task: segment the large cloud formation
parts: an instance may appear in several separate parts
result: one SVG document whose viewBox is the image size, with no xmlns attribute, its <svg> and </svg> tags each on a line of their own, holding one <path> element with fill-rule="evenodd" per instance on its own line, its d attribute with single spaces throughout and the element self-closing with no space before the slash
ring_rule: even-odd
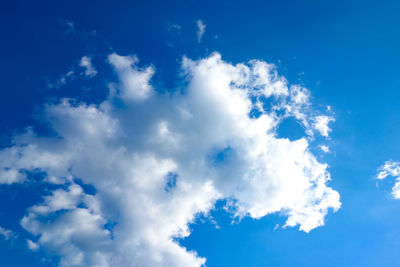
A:
<svg viewBox="0 0 400 267">
<path fill-rule="evenodd" d="M 33 249 L 43 247 L 61 256 L 60 266 L 202 266 L 206 259 L 179 245 L 175 240 L 190 235 L 189 225 L 201 214 L 207 215 L 218 200 L 226 200 L 227 211 L 237 218 L 248 216 L 255 218 L 278 212 L 287 216 L 286 226 L 297 226 L 307 232 L 324 224 L 324 217 L 330 209 L 336 210 L 340 207 L 339 194 L 326 185 L 330 178 L 326 164 L 320 163 L 311 152 L 308 146 L 322 115 L 313 113 L 309 101 L 309 91 L 299 86 L 289 86 L 286 80 L 278 75 L 273 65 L 257 60 L 235 65 L 223 61 L 218 53 L 197 61 L 183 59 L 182 68 L 185 84 L 184 89 L 176 93 L 158 93 L 150 83 L 155 70 L 151 67 L 143 68 L 138 66 L 138 59 L 133 56 L 121 56 L 113 53 L 108 58 L 120 81 L 110 85 L 109 96 L 99 105 L 80 103 L 66 99 L 44 106 L 44 117 L 55 134 L 51 136 L 39 136 L 30 129 L 24 134 L 14 137 L 12 146 L 0 151 L 0 182 L 8 184 L 26 181 L 31 171 L 39 170 L 45 174 L 44 182 L 61 186 L 27 211 L 20 224 L 33 236 L 28 242 Z M 295 117 L 305 128 L 306 137 L 293 141 L 277 136 L 278 125 L 287 117 Z M 75 178 L 95 187 L 95 192 L 88 192 Z M 329 130 L 323 127 L 321 135 L 327 135 Z"/>
</svg>

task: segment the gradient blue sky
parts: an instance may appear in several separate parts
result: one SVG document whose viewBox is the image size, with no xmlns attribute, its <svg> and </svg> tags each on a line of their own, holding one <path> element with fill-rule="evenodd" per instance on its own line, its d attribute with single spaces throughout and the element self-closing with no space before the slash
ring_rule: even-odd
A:
<svg viewBox="0 0 400 267">
<path fill-rule="evenodd" d="M 258 58 L 277 65 L 279 73 L 293 83 L 301 84 L 310 90 L 316 107 L 331 106 L 336 120 L 331 126 L 332 131 L 327 142 L 332 152 L 319 157 L 328 164 L 332 179 L 329 185 L 340 193 L 342 206 L 338 212 L 327 214 L 325 225 L 308 233 L 300 232 L 298 228 L 274 229 L 275 225 L 284 223 L 285 217 L 271 214 L 258 220 L 247 218 L 236 224 L 231 224 L 230 216 L 217 207 L 212 213 L 220 228 L 204 218 L 191 226 L 192 234 L 179 243 L 207 258 L 207 266 L 400 266 L 398 254 L 400 246 L 400 201 L 392 199 L 390 192 L 393 181 L 377 182 L 375 178 L 377 168 L 387 159 L 400 159 L 400 81 L 398 77 L 400 66 L 400 3 L 395 1 L 186 1 L 3 1 L 0 10 L 0 81 L 0 147 L 8 147 L 11 136 L 32 125 L 38 133 L 46 135 L 48 128 L 38 119 L 42 104 L 65 96 L 92 103 L 99 103 L 107 93 L 106 83 L 108 78 L 99 74 L 92 79 L 75 79 L 58 88 L 49 88 L 48 84 L 56 81 L 69 70 L 76 68 L 82 56 L 91 56 L 98 73 L 110 71 L 104 59 L 114 51 L 121 55 L 136 54 L 142 64 L 156 66 L 153 84 L 165 91 L 176 91 L 180 58 L 184 55 L 193 59 L 200 59 L 217 50 L 226 61 L 236 63 Z M 0 225 L 15 232 L 19 236 L 12 241 L 0 240 L 0 266 L 57 266 L 58 257 L 50 251 L 31 252 L 23 239 L 29 235 L 18 225 L 27 208 L 40 201 L 42 195 L 53 187 L 39 183 L 40 174 L 23 184 L 0 186 Z M 301 127 L 289 123 L 281 129 L 283 137 L 296 138 Z M 201 43 L 197 42 L 196 31 L 198 18 L 207 25 Z M 67 23 L 73 23 L 73 30 Z"/>
</svg>

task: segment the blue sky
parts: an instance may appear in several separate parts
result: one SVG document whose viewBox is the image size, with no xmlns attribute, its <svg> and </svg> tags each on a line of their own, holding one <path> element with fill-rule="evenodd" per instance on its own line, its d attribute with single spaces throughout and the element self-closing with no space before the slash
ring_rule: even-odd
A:
<svg viewBox="0 0 400 267">
<path fill-rule="evenodd" d="M 171 266 L 206 259 L 206 266 L 393 266 L 400 265 L 397 255 L 400 239 L 400 202 L 391 195 L 395 179 L 376 180 L 377 169 L 388 160 L 400 160 L 399 87 L 400 5 L 395 1 L 164 1 L 93 1 L 41 2 L 3 1 L 0 13 L 0 78 L 2 82 L 0 93 L 0 199 L 0 233 L 0 258 L 4 266 L 132 266 Z M 270 171 L 283 172 L 291 163 L 291 156 L 269 155 L 271 149 L 292 156 L 280 139 L 288 137 L 290 147 L 301 149 L 296 140 L 302 138 L 308 145 L 306 159 L 325 163 L 332 179 L 323 185 L 339 193 L 341 205 L 325 195 L 300 207 L 305 195 L 301 193 L 290 203 L 291 183 L 299 179 L 295 170 L 290 177 L 276 175 L 277 193 L 282 201 L 276 204 L 268 182 L 275 177 Z M 288 105 L 292 110 L 283 108 L 274 120 L 278 125 L 268 129 L 273 147 L 269 147 L 251 162 L 241 155 L 254 150 L 249 144 L 266 141 L 245 130 L 235 133 L 238 122 L 258 129 L 253 122 L 234 113 L 242 105 L 237 95 L 226 92 L 221 99 L 214 99 L 213 91 L 225 75 L 250 94 L 250 101 L 260 100 L 266 110 L 268 105 Z M 310 95 L 297 114 L 292 99 L 261 97 L 254 81 L 256 69 L 251 60 L 273 64 L 281 80 L 287 81 L 289 96 L 293 90 L 291 84 L 306 88 Z M 143 195 L 149 202 L 133 199 L 124 203 L 113 196 L 131 177 L 158 177 L 157 168 L 164 172 L 169 189 L 162 193 L 137 181 L 120 195 Z M 298 229 L 308 224 L 300 216 L 306 207 L 314 207 L 321 198 L 328 202 L 328 209 L 317 208 L 324 221 L 307 232 Z M 260 166 L 269 165 L 254 188 L 240 179 L 257 174 L 250 163 Z M 316 116 L 331 117 L 329 136 L 324 136 L 316 125 Z M 238 63 L 245 63 L 252 79 L 243 82 L 230 75 L 239 70 Z M 153 217 L 144 208 L 148 202 L 155 203 L 154 209 L 170 209 L 176 220 L 161 212 Z M 88 230 L 75 228 L 74 215 L 85 212 L 80 218 L 92 222 Z M 96 246 L 89 245 L 75 236 L 63 235 L 70 226 Z M 195 122 L 189 123 L 172 111 L 177 107 L 186 110 Z M 295 226 L 283 228 L 291 211 L 297 213 Z M 160 136 L 148 136 L 153 122 L 157 123 Z M 151 239 L 146 233 L 165 235 L 165 239 Z M 205 25 L 204 33 L 199 37 L 199 19 Z M 206 177 L 212 180 L 211 189 L 204 189 Z M 120 156 L 119 147 L 125 147 L 129 156 Z M 97 172 L 96 164 L 113 166 Z M 194 191 L 185 191 L 180 182 L 189 184 Z M 74 155 L 77 142 L 82 145 L 82 152 Z M 104 261 L 96 263 L 96 252 L 104 256 Z M 330 152 L 325 153 L 319 149 L 320 144 L 329 147 Z M 15 169 L 19 176 L 12 181 L 10 171 Z M 90 58 L 90 66 L 82 64 L 82 57 Z M 55 203 L 57 194 L 63 195 L 63 201 Z M 198 167 L 181 167 L 188 161 Z M 185 255 L 182 248 L 198 253 Z M 306 164 L 294 155 L 292 160 Z M 240 204 L 228 206 L 232 199 Z M 311 170 L 321 167 L 313 162 Z M 222 59 L 216 59 L 214 52 L 219 53 Z"/>
</svg>

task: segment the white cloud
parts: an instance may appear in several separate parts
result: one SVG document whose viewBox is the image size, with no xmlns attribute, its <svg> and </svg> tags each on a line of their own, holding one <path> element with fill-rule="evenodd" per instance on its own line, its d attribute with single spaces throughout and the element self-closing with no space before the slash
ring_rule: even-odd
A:
<svg viewBox="0 0 400 267">
<path fill-rule="evenodd" d="M 71 184 L 66 190 L 62 189 L 55 190 L 50 196 L 46 196 L 43 203 L 34 206 L 29 209 L 27 215 L 21 220 L 21 224 L 26 230 L 39 237 L 37 243 L 27 239 L 27 246 L 32 250 L 36 250 L 41 246 L 50 247 L 59 254 L 63 256 L 60 266 L 109 266 L 107 260 L 111 258 L 107 251 L 110 244 L 110 231 L 104 228 L 106 221 L 99 213 L 99 203 L 93 196 L 85 194 L 79 185 Z"/>
<path fill-rule="evenodd" d="M 329 136 L 329 133 L 331 130 L 328 125 L 330 121 L 331 122 L 336 120 L 335 119 L 329 116 L 320 115 L 315 117 L 314 126 L 315 130 L 317 130 L 322 136 L 327 137 Z"/>
<path fill-rule="evenodd" d="M 10 184 L 24 181 L 26 177 L 25 174 L 21 173 L 20 170 L 14 169 L 16 168 L 5 167 L 0 170 L 0 184 Z"/>
<path fill-rule="evenodd" d="M 64 29 L 64 33 L 67 35 L 72 33 L 76 31 L 74 22 L 67 20 L 60 20 L 60 23 L 61 25 Z"/>
<path fill-rule="evenodd" d="M 182 26 L 178 24 L 172 24 L 168 27 L 168 31 L 175 31 L 173 30 L 177 31 L 180 31 L 182 28 Z"/>
<path fill-rule="evenodd" d="M 396 180 L 396 181 L 392 189 L 392 194 L 395 199 L 400 199 L 400 162 L 396 162 L 389 160 L 391 161 L 386 161 L 382 166 L 378 168 L 377 179 L 382 180 L 389 176 L 393 176 Z"/>
<path fill-rule="evenodd" d="M 74 70 L 70 70 L 65 74 L 61 75 L 61 76 L 57 81 L 53 83 L 49 83 L 48 86 L 49 88 L 53 88 L 58 89 L 62 86 L 66 84 L 66 83 L 75 79 L 74 73 L 75 74 Z"/>
<path fill-rule="evenodd" d="M 197 29 L 198 27 L 197 32 L 197 39 L 198 43 L 200 43 L 205 32 L 206 26 L 201 19 L 199 19 L 196 21 Z"/>
<path fill-rule="evenodd" d="M 39 245 L 31 240 L 28 239 L 26 240 L 28 248 L 33 251 L 34 251 L 38 250 L 39 246 Z"/>
<path fill-rule="evenodd" d="M 97 73 L 97 71 L 92 64 L 91 59 L 91 58 L 87 56 L 83 56 L 79 62 L 79 66 L 85 70 L 83 71 L 78 71 L 73 67 L 68 71 L 65 74 L 61 75 L 59 79 L 54 82 L 49 82 L 48 85 L 49 88 L 53 88 L 58 89 L 69 82 L 73 81 L 79 77 L 79 75 L 84 75 L 88 77 L 94 77 Z"/>
<path fill-rule="evenodd" d="M 5 240 L 9 240 L 14 237 L 15 237 L 15 233 L 12 231 L 8 229 L 6 229 L 0 226 L 0 236 Z"/>
<path fill-rule="evenodd" d="M 153 90 L 153 89 L 149 82 L 154 73 L 154 69 L 152 67 L 148 67 L 142 70 L 137 67 L 138 60 L 136 56 L 121 56 L 114 53 L 108 56 L 108 61 L 114 68 L 117 73 L 120 80 L 119 92 L 117 93 L 125 100 L 132 100 L 134 101 L 143 100 L 149 97 Z"/>
<path fill-rule="evenodd" d="M 158 94 L 149 83 L 154 72 L 153 67 L 139 68 L 137 58 L 133 56 L 121 56 L 114 53 L 107 58 L 118 74 L 119 82 L 110 87 L 110 95 L 99 106 L 65 100 L 45 107 L 45 119 L 58 136 L 41 138 L 30 131 L 13 139 L 13 146 L 0 152 L 1 170 L 12 169 L 20 173 L 39 169 L 47 174 L 46 181 L 64 185 L 43 198 L 42 202 L 30 208 L 21 222 L 22 227 L 38 238 L 36 244 L 52 250 L 61 256 L 61 266 L 201 266 L 206 260 L 175 242 L 173 238 L 183 238 L 190 234 L 189 223 L 194 222 L 199 214 L 208 214 L 218 199 L 228 199 L 226 209 L 238 218 L 249 216 L 256 219 L 277 212 L 287 216 L 286 227 L 299 225 L 299 229 L 307 232 L 324 224 L 324 218 L 329 209 L 337 210 L 340 206 L 339 194 L 327 185 L 330 178 L 326 164 L 320 163 L 310 151 L 306 137 L 293 141 L 277 137 L 276 130 L 281 120 L 292 115 L 306 125 L 311 125 L 315 116 L 311 111 L 307 89 L 296 86 L 288 86 L 286 80 L 276 74 L 272 65 L 259 61 L 235 65 L 222 61 L 220 55 L 216 53 L 207 58 L 195 61 L 184 58 L 182 65 L 188 84 L 183 93 Z M 73 181 L 75 176 L 96 187 L 96 195 L 90 195 Z M 254 110 L 258 110 L 259 116 L 248 116 Z M 7 180 L 7 173 L 2 173 L 0 179 Z M 222 152 L 224 161 L 217 159 Z M 268 109 L 265 104 L 268 100 L 271 104 Z"/>
<path fill-rule="evenodd" d="M 386 161 L 378 170 L 377 179 L 383 180 L 384 179 L 388 176 L 392 176 L 397 177 L 395 176 L 400 176 L 400 163 L 390 160 L 388 161 Z"/>
<path fill-rule="evenodd" d="M 323 152 L 328 153 L 330 152 L 330 150 L 328 146 L 324 145 L 320 145 L 320 148 Z"/>
<path fill-rule="evenodd" d="M 89 77 L 93 77 L 97 74 L 97 70 L 93 67 L 91 60 L 91 58 L 87 56 L 83 56 L 81 59 L 80 64 L 81 67 L 85 68 L 85 70 L 84 74 Z"/>
</svg>

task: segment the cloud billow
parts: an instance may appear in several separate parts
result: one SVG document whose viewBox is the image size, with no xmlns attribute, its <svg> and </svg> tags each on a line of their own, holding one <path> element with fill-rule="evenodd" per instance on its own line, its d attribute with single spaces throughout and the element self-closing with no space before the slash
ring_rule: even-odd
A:
<svg viewBox="0 0 400 267">
<path fill-rule="evenodd" d="M 136 57 L 113 54 L 107 57 L 120 80 L 110 86 L 109 96 L 98 105 L 65 99 L 56 104 L 49 104 L 44 107 L 44 118 L 57 135 L 52 137 L 41 137 L 29 129 L 24 135 L 14 137 L 13 146 L 0 151 L 0 183 L 10 184 L 27 180 L 29 171 L 39 169 L 46 174 L 44 182 L 63 185 L 58 189 L 43 197 L 43 201 L 29 208 L 21 222 L 23 228 L 38 238 L 28 242 L 32 248 L 44 247 L 61 256 L 60 266 L 201 266 L 207 260 L 193 251 L 189 251 L 173 240 L 190 235 L 189 224 L 195 221 L 199 214 L 208 214 L 218 200 L 226 199 L 227 209 L 237 218 L 248 216 L 256 219 L 278 211 L 287 217 L 286 226 L 299 226 L 300 230 L 307 232 L 324 224 L 324 218 L 329 209 L 338 210 L 340 206 L 339 194 L 327 185 L 330 178 L 326 164 L 320 163 L 308 148 L 317 116 L 310 107 L 308 90 L 298 86 L 289 86 L 286 80 L 277 74 L 274 66 L 258 60 L 234 65 L 223 61 L 218 53 L 197 61 L 183 58 L 182 69 L 188 84 L 183 93 L 158 93 L 150 82 L 155 71 L 152 67 L 140 68 Z M 276 131 L 281 121 L 288 117 L 294 117 L 305 127 L 307 136 L 294 141 L 278 137 Z M 74 181 L 76 177 L 96 188 L 96 194 L 90 194 Z"/>
</svg>

